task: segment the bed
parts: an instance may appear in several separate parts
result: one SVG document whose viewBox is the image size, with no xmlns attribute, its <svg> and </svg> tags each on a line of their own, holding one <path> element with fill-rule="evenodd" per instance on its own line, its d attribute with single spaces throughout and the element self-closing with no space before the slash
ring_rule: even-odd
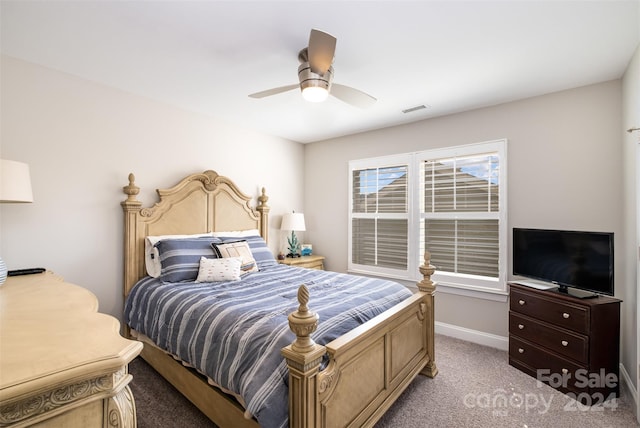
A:
<svg viewBox="0 0 640 428">
<path fill-rule="evenodd" d="M 268 355 L 251 364 L 253 370 L 264 371 L 267 380 L 282 377 L 285 390 L 279 389 L 276 401 L 286 401 L 284 424 L 293 427 L 373 426 L 418 374 L 434 377 L 437 373 L 434 348 L 434 300 L 435 284 L 429 279 L 434 270 L 427 253 L 420 271 L 424 278 L 417 284 L 418 292 L 403 294 L 387 281 L 362 277 L 357 283 L 354 276 L 279 265 L 265 248 L 268 237 L 268 199 L 264 188 L 253 209 L 250 197 L 240 191 L 233 181 L 212 171 L 188 175 L 172 188 L 157 191 L 160 200 L 150 207 L 143 207 L 137 196 L 139 191 L 132 173 L 123 191 L 128 196 L 121 204 L 124 211 L 124 292 L 127 324 L 124 334 L 145 342 L 141 356 L 214 422 L 221 427 L 279 426 L 280 422 L 261 418 L 262 414 L 239 392 L 234 382 L 226 386 L 200 364 L 203 339 L 194 340 L 193 344 L 171 346 L 175 342 L 164 333 L 157 335 L 130 327 L 145 316 L 137 316 L 145 284 L 148 296 L 156 296 L 156 302 L 175 302 L 179 293 L 196 293 L 191 297 L 180 297 L 199 303 L 200 309 L 185 310 L 176 326 L 192 326 L 201 322 L 191 320 L 195 311 L 214 312 L 223 298 L 252 310 L 249 323 L 269 325 L 272 319 L 281 327 L 284 321 L 290 328 L 275 339 L 271 336 Z M 252 267 L 239 254 L 218 254 L 235 271 L 230 281 L 209 283 L 206 274 L 201 282 L 180 282 L 176 285 L 158 278 L 149 277 L 149 237 L 170 236 L 180 238 L 198 235 L 197 246 L 210 239 L 214 248 L 231 251 L 244 242 L 256 256 Z M 366 309 L 367 316 L 359 323 L 344 322 L 340 308 L 331 313 L 332 300 L 353 300 Z M 164 306 L 159 309 L 154 303 L 156 314 L 147 318 L 161 319 L 163 325 L 181 313 L 176 307 Z M 267 334 L 242 327 L 243 346 L 227 343 L 230 348 L 240 348 Z M 256 318 L 261 309 L 254 304 L 274 300 L 277 307 Z M 253 279 L 255 285 L 236 288 L 238 264 L 243 270 L 241 283 Z M 331 296 L 340 289 L 350 291 L 350 298 Z M 223 293 L 223 297 L 204 295 L 212 288 Z M 277 296 L 272 299 L 263 292 L 271 288 Z M 259 377 L 256 371 L 238 383 Z M 198 329 L 182 328 L 195 337 Z M 164 289 L 172 297 L 157 297 Z M 241 312 L 234 312 L 233 319 L 244 318 Z M 232 367 L 247 365 L 233 360 Z M 277 368 L 273 369 L 267 361 L 275 361 Z M 236 311 L 225 307 L 221 312 Z M 209 331 L 216 327 L 208 326 L 203 329 Z M 224 375 L 231 371 L 225 365 Z M 288 288 L 279 288 L 288 282 Z M 334 330 L 334 324 L 343 330 Z"/>
</svg>

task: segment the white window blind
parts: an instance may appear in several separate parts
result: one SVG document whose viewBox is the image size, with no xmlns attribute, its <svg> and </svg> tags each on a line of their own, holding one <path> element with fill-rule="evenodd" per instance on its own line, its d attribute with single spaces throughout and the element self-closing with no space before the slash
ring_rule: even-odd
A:
<svg viewBox="0 0 640 428">
<path fill-rule="evenodd" d="M 424 193 L 424 199 L 422 205 L 422 247 L 431 251 L 431 263 L 441 271 L 498 278 L 499 274 L 499 191 L 500 165 L 498 152 L 490 152 L 481 154 L 466 155 L 434 159 L 425 159 L 420 162 L 422 179 L 421 188 Z"/>
<path fill-rule="evenodd" d="M 379 273 L 391 270 L 407 271 L 409 257 L 408 250 L 408 165 L 399 164 L 360 168 L 355 167 L 351 171 L 351 237 L 350 266 L 365 266 Z"/>
</svg>

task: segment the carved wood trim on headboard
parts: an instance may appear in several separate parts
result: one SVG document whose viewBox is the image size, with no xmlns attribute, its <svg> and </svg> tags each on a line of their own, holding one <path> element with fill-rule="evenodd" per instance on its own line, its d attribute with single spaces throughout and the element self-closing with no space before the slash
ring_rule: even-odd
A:
<svg viewBox="0 0 640 428">
<path fill-rule="evenodd" d="M 139 191 L 133 174 L 129 174 L 129 184 L 123 187 L 123 192 L 127 195 L 127 199 L 121 203 L 124 213 L 124 294 L 125 298 L 138 280 L 145 276 L 145 267 L 144 240 L 146 236 L 177 234 L 192 234 L 216 231 L 229 231 L 257 229 L 263 238 L 268 242 L 268 198 L 263 187 L 259 196 L 257 206 L 254 210 L 250 205 L 251 198 L 238 189 L 233 181 L 226 177 L 218 175 L 214 170 L 207 171 L 187 176 L 174 186 L 168 189 L 156 189 L 159 199 L 152 207 L 145 208 L 137 198 Z"/>
</svg>

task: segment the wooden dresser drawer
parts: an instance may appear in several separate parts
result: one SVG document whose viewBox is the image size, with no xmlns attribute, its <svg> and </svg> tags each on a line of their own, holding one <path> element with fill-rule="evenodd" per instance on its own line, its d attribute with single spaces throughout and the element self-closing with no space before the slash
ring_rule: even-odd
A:
<svg viewBox="0 0 640 428">
<path fill-rule="evenodd" d="M 580 392 L 585 389 L 580 387 L 575 384 L 582 378 L 576 376 L 576 371 L 581 370 L 577 373 L 586 373 L 587 367 L 576 363 L 549 352 L 543 348 L 520 338 L 510 335 L 509 340 L 509 363 L 539 380 L 543 381 L 547 379 L 551 379 L 559 384 L 550 385 L 565 392 L 569 391 Z M 566 381 L 561 381 L 563 375 Z"/>
<path fill-rule="evenodd" d="M 589 318 L 589 311 L 587 307 L 574 305 L 570 303 L 558 300 L 553 300 L 542 296 L 512 288 L 510 296 L 510 310 L 516 312 L 551 323 L 557 326 L 567 329 L 586 334 L 590 331 Z"/>
<path fill-rule="evenodd" d="M 536 344 L 583 364 L 588 364 L 588 359 L 589 343 L 588 336 L 572 332 L 568 330 L 562 329 L 538 320 L 511 311 L 509 314 L 509 330 L 510 334 L 526 339 Z"/>
</svg>

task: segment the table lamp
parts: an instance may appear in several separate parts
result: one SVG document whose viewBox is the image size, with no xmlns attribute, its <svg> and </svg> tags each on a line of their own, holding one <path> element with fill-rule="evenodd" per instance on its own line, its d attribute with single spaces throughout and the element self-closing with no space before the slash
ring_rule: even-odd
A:
<svg viewBox="0 0 640 428">
<path fill-rule="evenodd" d="M 300 257 L 300 245 L 294 231 L 305 231 L 306 229 L 305 225 L 304 214 L 295 212 L 283 215 L 281 230 L 291 231 L 291 236 L 287 238 L 289 246 L 287 257 Z"/>
</svg>

